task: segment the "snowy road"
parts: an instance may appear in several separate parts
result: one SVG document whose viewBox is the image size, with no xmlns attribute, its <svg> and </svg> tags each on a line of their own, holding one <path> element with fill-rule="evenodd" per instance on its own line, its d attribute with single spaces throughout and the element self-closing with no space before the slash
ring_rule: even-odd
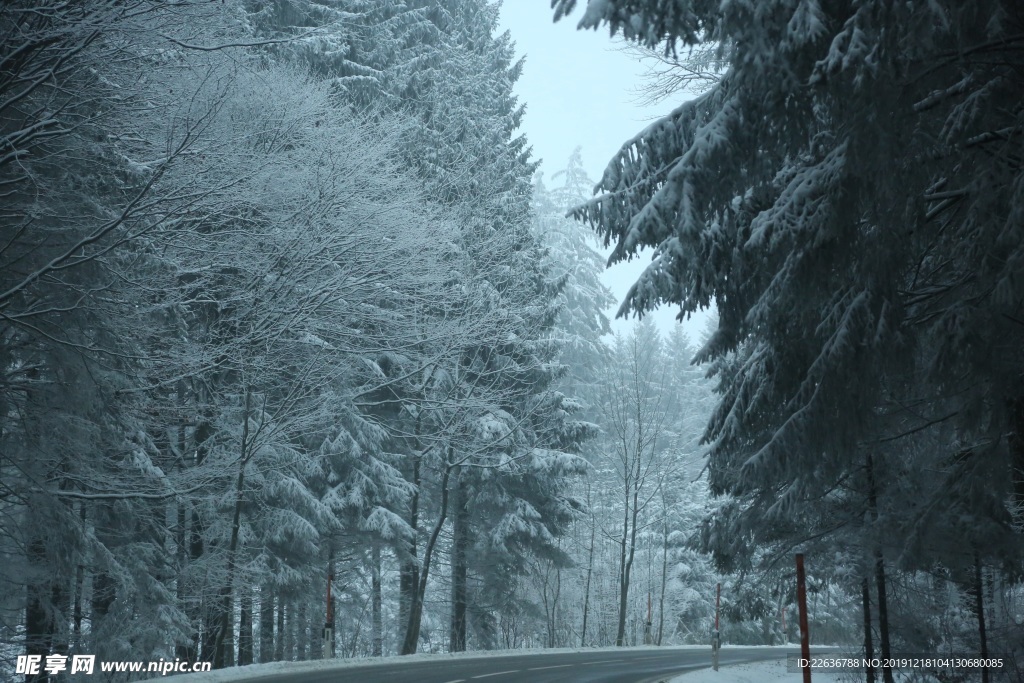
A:
<svg viewBox="0 0 1024 683">
<path fill-rule="evenodd" d="M 589 652 L 513 655 L 435 660 L 426 659 L 406 663 L 380 664 L 308 671 L 256 675 L 247 679 L 264 683 L 468 683 L 654 683 L 667 680 L 679 673 L 710 666 L 710 651 L 702 649 L 645 648 Z M 780 648 L 737 648 L 723 648 L 721 659 L 722 664 L 784 658 L 788 650 Z"/>
</svg>

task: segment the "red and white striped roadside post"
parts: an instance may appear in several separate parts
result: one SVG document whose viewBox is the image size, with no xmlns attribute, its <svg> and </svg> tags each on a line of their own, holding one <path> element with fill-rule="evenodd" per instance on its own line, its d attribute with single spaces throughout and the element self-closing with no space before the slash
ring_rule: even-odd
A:
<svg viewBox="0 0 1024 683">
<path fill-rule="evenodd" d="M 331 585 L 333 578 L 333 574 L 328 574 L 327 581 L 327 591 L 326 612 L 325 625 L 323 631 L 323 658 L 328 659 L 333 658 L 333 646 L 334 642 L 333 633 L 333 606 L 331 592 Z"/>
<path fill-rule="evenodd" d="M 712 638 L 712 664 L 713 670 L 718 671 L 719 667 L 720 636 L 719 623 L 719 613 L 721 589 L 721 584 L 718 582 L 716 590 L 715 626 Z"/>
<path fill-rule="evenodd" d="M 806 595 L 804 557 L 801 553 L 796 555 L 797 583 L 797 592 L 799 611 L 799 621 L 803 678 L 803 683 L 811 683 L 811 676 L 809 642 L 809 634 Z"/>
</svg>

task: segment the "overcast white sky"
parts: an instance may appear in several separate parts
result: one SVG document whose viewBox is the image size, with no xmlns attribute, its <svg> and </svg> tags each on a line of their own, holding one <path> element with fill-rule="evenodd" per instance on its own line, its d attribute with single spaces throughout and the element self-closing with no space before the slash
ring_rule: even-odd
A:
<svg viewBox="0 0 1024 683">
<path fill-rule="evenodd" d="M 666 102 L 654 108 L 644 108 L 636 104 L 635 90 L 646 68 L 635 58 L 618 49 L 621 44 L 611 41 L 607 31 L 577 31 L 576 26 L 581 10 L 557 23 L 553 23 L 549 0 L 505 0 L 501 10 L 501 27 L 509 30 L 516 44 L 517 55 L 526 55 L 524 71 L 515 89 L 521 103 L 527 104 L 523 129 L 533 149 L 534 158 L 543 159 L 542 169 L 547 177 L 563 168 L 575 146 L 582 146 L 584 166 L 595 181 L 599 180 L 606 164 L 626 140 L 634 136 L 653 119 L 669 111 L 675 103 Z M 639 260 L 615 266 L 606 272 L 604 279 L 620 302 L 650 259 L 648 254 Z M 667 332 L 675 323 L 676 311 L 662 308 L 653 315 L 660 328 Z M 691 317 L 684 325 L 692 340 L 697 341 L 705 324 L 705 315 Z M 621 320 L 613 322 L 614 329 L 626 330 L 629 324 Z"/>
</svg>

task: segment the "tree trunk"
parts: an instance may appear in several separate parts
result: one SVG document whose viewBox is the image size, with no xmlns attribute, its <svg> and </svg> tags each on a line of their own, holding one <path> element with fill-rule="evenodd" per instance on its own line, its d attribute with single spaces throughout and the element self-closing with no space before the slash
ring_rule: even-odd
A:
<svg viewBox="0 0 1024 683">
<path fill-rule="evenodd" d="M 379 545 L 375 542 L 372 549 L 372 581 L 371 585 L 372 595 L 372 654 L 377 657 L 382 656 L 383 646 L 382 601 L 381 568 L 381 558 Z"/>
<path fill-rule="evenodd" d="M 263 586 L 260 595 L 260 626 L 259 649 L 259 663 L 265 663 L 274 661 L 274 595 L 270 586 Z"/>
<path fill-rule="evenodd" d="M 596 521 L 591 511 L 591 526 L 590 543 L 588 553 L 588 563 L 585 582 L 584 598 L 582 620 L 580 647 L 586 647 L 586 636 L 589 608 L 589 600 L 593 567 L 595 547 Z M 589 483 L 588 485 L 588 506 L 589 504 Z"/>
<path fill-rule="evenodd" d="M 418 508 L 421 484 L 420 467 L 420 453 L 415 451 L 412 464 L 413 493 L 410 503 L 410 521 L 411 536 L 408 540 L 406 549 L 407 557 L 403 559 L 400 571 L 400 587 L 399 622 L 406 628 L 410 622 L 411 611 L 419 583 L 419 565 L 417 556 Z M 416 435 L 419 436 L 419 417 L 417 417 L 416 428 Z"/>
<path fill-rule="evenodd" d="M 320 660 L 324 658 L 323 647 L 323 622 L 313 616 L 317 612 L 311 609 L 308 621 L 308 658 L 311 660 Z"/>
<path fill-rule="evenodd" d="M 886 583 L 883 554 L 880 547 L 876 545 L 874 553 L 875 561 L 875 573 L 878 603 L 878 615 L 879 621 L 881 655 L 885 663 L 891 659 L 891 646 L 888 617 Z M 870 452 L 867 456 L 866 469 L 869 488 L 869 509 L 873 523 L 878 521 L 877 495 L 872 458 Z M 882 670 L 884 683 L 895 683 L 891 667 L 884 665 Z"/>
<path fill-rule="evenodd" d="M 295 634 L 296 661 L 304 661 L 308 659 L 309 640 L 308 635 L 309 629 L 307 604 L 305 600 L 300 600 L 298 604 Z"/>
<path fill-rule="evenodd" d="M 205 596 L 200 600 L 200 588 L 193 596 L 193 613 L 190 620 L 196 629 L 188 659 L 192 661 L 202 658 L 208 661 L 213 661 L 214 638 L 216 630 L 211 622 L 212 614 L 208 600 Z M 206 521 L 202 517 L 198 503 L 194 500 L 190 502 L 191 518 L 189 533 L 189 555 L 190 563 L 195 564 L 205 553 L 205 541 Z M 214 431 L 209 417 L 204 410 L 204 418 L 196 428 L 194 439 L 195 447 L 194 466 L 199 467 L 205 462 L 208 451 L 208 441 L 212 436 Z M 185 603 L 188 610 L 189 603 Z M 198 589 L 197 585 L 192 588 Z"/>
<path fill-rule="evenodd" d="M 550 647 L 554 648 L 558 646 L 560 642 L 557 636 L 558 618 L 558 605 L 560 597 L 561 585 L 561 568 L 556 568 L 556 582 L 555 589 L 552 601 L 552 613 L 551 624 L 549 632 L 549 639 Z"/>
<path fill-rule="evenodd" d="M 213 645 L 208 643 L 208 620 L 206 614 L 206 599 L 201 597 L 201 590 L 196 581 L 197 577 L 192 577 L 192 581 L 185 585 L 190 592 L 193 599 L 185 603 L 185 610 L 194 629 L 192 641 L 188 648 L 187 661 L 196 661 L 202 656 L 209 658 L 210 649 Z M 205 550 L 204 537 L 205 525 L 197 506 L 194 502 L 190 502 L 189 549 L 189 564 L 193 563 L 203 556 Z"/>
<path fill-rule="evenodd" d="M 332 657 L 338 657 L 338 651 L 335 645 L 337 638 L 338 631 L 337 626 L 338 616 L 335 607 L 337 601 L 333 593 L 327 606 L 328 612 L 326 616 L 326 624 L 329 624 L 331 631 L 330 648 Z M 328 577 L 333 582 L 335 575 L 335 550 L 332 542 L 328 549 Z"/>
<path fill-rule="evenodd" d="M 84 616 L 84 601 L 83 597 L 84 589 L 85 568 L 84 563 L 80 561 L 76 568 L 74 593 L 73 616 L 73 623 L 74 651 L 81 651 L 81 629 Z M 86 522 L 87 512 L 85 503 L 80 503 L 79 514 L 79 518 L 83 531 L 86 527 Z"/>
<path fill-rule="evenodd" d="M 33 577 L 27 587 L 25 614 L 25 654 L 29 656 L 41 656 L 45 663 L 45 657 L 50 654 L 54 629 L 51 613 L 48 609 L 50 582 L 45 578 L 47 573 L 39 569 L 31 573 Z M 44 540 L 36 539 L 30 543 L 27 553 L 31 567 L 41 568 L 46 566 L 46 554 Z M 38 675 L 25 674 L 25 683 L 43 683 L 49 680 L 49 676 L 41 667 Z"/>
<path fill-rule="evenodd" d="M 66 618 L 71 606 L 71 596 L 64 588 L 63 583 L 59 580 L 51 581 L 50 598 L 50 619 L 51 648 L 52 652 L 58 654 L 67 654 L 69 645 L 66 624 Z"/>
<path fill-rule="evenodd" d="M 865 657 L 869 662 L 865 670 L 866 678 L 866 683 L 875 683 L 876 679 L 874 667 L 869 664 L 874 657 L 872 637 L 871 611 L 870 590 L 870 583 L 868 577 L 864 575 L 861 584 L 863 615 L 864 641 Z"/>
<path fill-rule="evenodd" d="M 105 622 L 109 616 L 116 597 L 116 583 L 109 573 L 102 567 L 97 567 L 92 576 L 92 583 L 90 611 L 90 640 L 95 648 L 108 634 L 108 628 Z M 110 518 L 110 508 L 105 504 L 93 509 L 94 524 L 98 527 Z"/>
<path fill-rule="evenodd" d="M 462 652 L 466 650 L 467 600 L 467 552 L 469 541 L 469 516 L 466 495 L 466 488 L 460 475 L 455 485 L 454 494 L 453 534 L 451 564 L 452 568 L 452 582 L 450 640 L 449 651 L 454 652 Z"/>
<path fill-rule="evenodd" d="M 625 526 L 623 536 L 621 553 L 622 567 L 620 574 L 620 587 L 618 623 L 616 641 L 616 646 L 625 646 L 625 632 L 628 601 L 628 594 L 631 576 L 631 570 L 635 555 L 639 494 L 639 485 L 634 485 L 632 495 L 632 511 L 627 507 Z"/>
<path fill-rule="evenodd" d="M 79 563 L 76 568 L 73 611 L 73 633 L 75 645 L 74 649 L 79 651 L 80 647 L 81 629 L 84 616 L 83 607 L 83 597 L 85 569 L 84 564 Z"/>
<path fill-rule="evenodd" d="M 177 568 L 177 581 L 176 594 L 178 603 L 189 618 L 190 623 L 195 624 L 195 615 L 187 600 L 187 569 L 189 564 L 190 554 L 188 523 L 189 520 L 187 502 L 183 500 L 177 503 L 176 508 L 177 523 L 176 538 L 178 547 Z M 195 644 L 193 639 L 192 645 L 182 644 L 176 645 L 175 652 L 177 658 L 186 661 L 195 661 Z"/>
<path fill-rule="evenodd" d="M 418 644 L 422 616 L 423 602 L 432 556 L 439 535 L 447 516 L 449 493 L 448 489 L 451 470 L 451 450 L 449 447 L 449 459 L 444 468 L 441 485 L 441 503 L 439 515 L 430 537 L 424 550 L 418 585 L 413 593 L 409 611 L 409 619 L 400 653 L 404 655 L 415 654 Z"/>
<path fill-rule="evenodd" d="M 205 599 L 203 605 L 203 626 L 199 656 L 202 660 L 216 662 L 216 650 L 221 622 L 219 607 L 216 603 L 220 596 L 214 596 Z"/>
<path fill-rule="evenodd" d="M 624 643 L 624 636 L 626 597 L 627 590 L 626 585 L 626 568 L 627 546 L 629 531 L 629 493 L 628 488 L 625 498 L 622 534 L 619 544 L 619 570 L 618 574 L 619 586 L 619 603 L 617 617 L 617 632 L 615 644 L 621 647 Z"/>
<path fill-rule="evenodd" d="M 240 612 L 237 666 L 249 665 L 254 662 L 253 653 L 253 622 L 252 618 L 253 606 L 251 587 L 245 586 L 240 588 Z"/>
<path fill-rule="evenodd" d="M 237 549 L 239 540 L 241 512 L 244 498 L 245 468 L 251 454 L 249 439 L 249 426 L 252 394 L 251 387 L 246 387 L 238 473 L 236 481 L 234 506 L 231 532 L 226 561 L 226 579 L 216 604 L 219 611 L 219 620 L 214 647 L 213 668 L 222 668 L 232 661 L 233 647 L 233 587 Z"/>
<path fill-rule="evenodd" d="M 274 661 L 283 661 L 285 656 L 285 629 L 286 623 L 285 618 L 286 602 L 282 590 L 277 597 L 277 611 L 276 618 L 277 624 L 274 648 Z"/>
<path fill-rule="evenodd" d="M 286 609 L 284 631 L 284 661 L 295 661 L 296 610 L 294 600 L 289 600 L 286 605 Z"/>
<path fill-rule="evenodd" d="M 977 620 L 980 640 L 980 656 L 983 660 L 988 658 L 988 650 L 985 615 L 983 582 L 982 577 L 982 569 L 980 557 L 977 550 L 974 555 L 974 582 L 973 591 L 975 599 L 975 612 Z M 982 667 L 982 683 L 989 683 L 990 679 L 989 667 Z"/>
<path fill-rule="evenodd" d="M 891 649 L 888 616 L 886 582 L 884 562 L 880 551 L 876 551 L 876 578 L 877 586 L 881 655 L 885 661 L 891 658 Z M 885 683 L 895 683 L 891 667 L 885 666 L 883 670 L 883 679 Z"/>
<path fill-rule="evenodd" d="M 663 519 L 663 556 L 659 602 L 659 622 L 655 644 L 661 646 L 662 642 L 664 625 L 664 611 L 667 577 L 668 557 L 668 516 L 666 510 Z"/>
<path fill-rule="evenodd" d="M 175 542 L 177 547 L 176 560 L 177 579 L 176 597 L 191 625 L 196 623 L 196 613 L 190 608 L 187 589 L 187 580 L 190 557 L 189 518 L 189 504 L 187 498 L 178 500 L 175 504 L 176 523 Z M 184 419 L 177 428 L 178 465 L 182 471 L 188 468 L 190 459 L 187 455 L 190 449 Z M 183 643 L 175 645 L 176 658 L 187 661 L 195 661 L 195 642 L 193 638 L 191 646 Z M 183 416 L 185 413 L 185 395 L 189 392 L 187 384 L 184 380 L 178 382 L 176 393 L 178 408 Z"/>
<path fill-rule="evenodd" d="M 1011 461 L 1011 478 L 1013 483 L 1014 501 L 1018 506 L 1024 505 L 1024 395 L 1010 401 L 1008 408 L 1010 416 L 1009 420 L 1010 428 L 1008 443 Z"/>
</svg>

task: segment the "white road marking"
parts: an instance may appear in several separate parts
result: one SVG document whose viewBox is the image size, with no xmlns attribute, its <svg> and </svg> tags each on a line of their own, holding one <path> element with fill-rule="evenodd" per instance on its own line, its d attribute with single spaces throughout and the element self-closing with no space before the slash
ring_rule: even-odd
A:
<svg viewBox="0 0 1024 683">
<path fill-rule="evenodd" d="M 504 671 L 485 674 L 470 677 L 473 679 L 478 679 L 495 676 L 519 672 L 521 670 L 510 670 L 508 671 Z"/>
<path fill-rule="evenodd" d="M 622 662 L 626 660 L 602 660 L 600 661 L 584 662 L 587 664 L 596 664 L 609 663 Z"/>
<path fill-rule="evenodd" d="M 464 683 L 465 679 L 454 679 L 454 680 L 446 682 L 444 683 Z"/>
<path fill-rule="evenodd" d="M 544 670 L 548 669 L 561 668 L 572 666 L 574 666 L 570 664 L 566 664 L 562 665 L 556 665 L 530 668 L 527 670 L 531 671 Z"/>
</svg>

